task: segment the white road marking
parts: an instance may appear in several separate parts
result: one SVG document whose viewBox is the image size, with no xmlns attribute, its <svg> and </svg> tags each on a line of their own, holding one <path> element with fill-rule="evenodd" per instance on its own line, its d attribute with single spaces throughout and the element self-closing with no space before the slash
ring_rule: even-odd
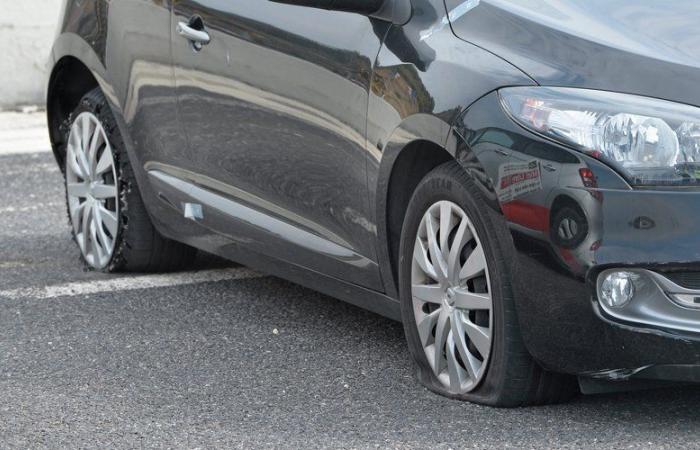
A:
<svg viewBox="0 0 700 450">
<path fill-rule="evenodd" d="M 51 146 L 47 139 L 35 140 L 34 141 L 12 142 L 9 144 L 0 131 L 0 141 L 2 144 L 0 147 L 0 156 L 33 154 L 42 153 L 49 153 L 51 150 Z"/>
<path fill-rule="evenodd" d="M 0 207 L 0 214 L 20 212 L 41 211 L 48 209 L 52 209 L 66 206 L 65 205 L 65 202 L 51 202 L 43 203 L 39 202 L 33 205 L 23 206 L 14 206 Z"/>
<path fill-rule="evenodd" d="M 116 292 L 197 284 L 211 282 L 260 278 L 268 276 L 246 268 L 229 268 L 169 274 L 145 275 L 130 277 L 124 277 L 102 280 L 75 282 L 43 287 L 31 287 L 0 291 L 0 298 L 17 299 L 50 299 L 59 297 L 95 294 L 107 292 Z"/>
<path fill-rule="evenodd" d="M 0 156 L 5 155 L 10 155 L 40 153 L 52 151 L 46 123 L 46 113 L 39 111 L 37 112 L 24 113 L 16 112 L 0 112 Z"/>
</svg>

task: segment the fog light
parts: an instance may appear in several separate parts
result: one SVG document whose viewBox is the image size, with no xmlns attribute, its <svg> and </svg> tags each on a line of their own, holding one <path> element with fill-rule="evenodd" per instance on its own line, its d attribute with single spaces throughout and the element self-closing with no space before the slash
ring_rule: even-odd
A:
<svg viewBox="0 0 700 450">
<path fill-rule="evenodd" d="M 621 271 L 617 271 L 608 273 L 600 284 L 599 293 L 600 299 L 613 308 L 620 308 L 625 306 L 633 299 L 635 292 L 634 281 L 639 278 L 637 274 L 631 272 Z"/>
</svg>

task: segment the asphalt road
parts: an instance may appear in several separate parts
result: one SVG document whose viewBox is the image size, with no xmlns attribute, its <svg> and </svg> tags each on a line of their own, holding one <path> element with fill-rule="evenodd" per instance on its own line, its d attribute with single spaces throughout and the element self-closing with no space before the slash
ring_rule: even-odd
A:
<svg viewBox="0 0 700 450">
<path fill-rule="evenodd" d="M 212 257 L 201 256 L 193 267 L 200 272 L 169 275 L 165 277 L 108 276 L 84 271 L 71 240 L 63 203 L 62 179 L 49 152 L 34 153 L 29 143 L 17 154 L 0 137 L 0 447 L 41 447 L 308 448 L 323 447 L 346 448 L 565 448 L 700 448 L 700 388 L 691 387 L 625 394 L 581 397 L 566 405 L 509 410 L 487 408 L 445 399 L 426 391 L 415 381 L 400 324 L 276 278 L 258 275 Z"/>
</svg>

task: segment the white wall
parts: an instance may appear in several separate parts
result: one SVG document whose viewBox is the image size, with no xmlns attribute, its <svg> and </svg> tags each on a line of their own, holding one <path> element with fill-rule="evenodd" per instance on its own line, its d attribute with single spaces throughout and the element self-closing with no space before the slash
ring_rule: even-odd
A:
<svg viewBox="0 0 700 450">
<path fill-rule="evenodd" d="M 40 105 L 44 103 L 47 63 L 57 26 L 59 11 L 62 5 L 62 0 L 0 0 L 0 108 L 9 108 L 21 105 Z"/>
</svg>

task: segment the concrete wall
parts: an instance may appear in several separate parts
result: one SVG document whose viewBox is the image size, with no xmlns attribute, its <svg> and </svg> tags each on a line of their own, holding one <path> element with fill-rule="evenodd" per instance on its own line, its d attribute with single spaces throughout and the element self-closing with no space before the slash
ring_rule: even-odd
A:
<svg viewBox="0 0 700 450">
<path fill-rule="evenodd" d="M 55 36 L 62 0 L 0 0 L 0 65 L 0 108 L 10 108 L 22 105 L 40 105 L 44 103 L 46 76 L 46 65 L 53 40 Z"/>
</svg>

